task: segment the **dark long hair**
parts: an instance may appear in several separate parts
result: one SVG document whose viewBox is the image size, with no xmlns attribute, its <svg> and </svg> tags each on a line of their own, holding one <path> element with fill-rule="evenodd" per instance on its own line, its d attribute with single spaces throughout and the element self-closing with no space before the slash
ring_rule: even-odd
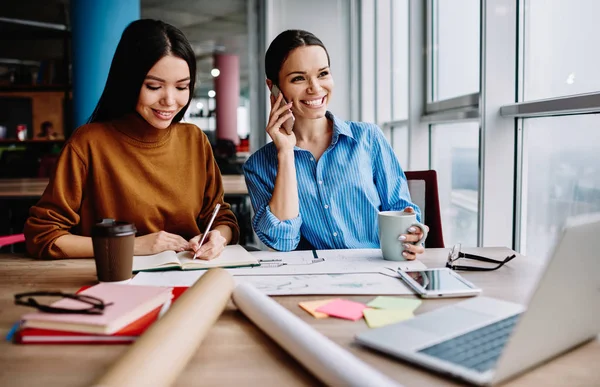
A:
<svg viewBox="0 0 600 387">
<path fill-rule="evenodd" d="M 328 65 L 330 65 L 330 57 L 322 41 L 313 34 L 307 31 L 301 30 L 286 30 L 278 35 L 271 43 L 265 54 L 265 69 L 266 77 L 276 84 L 279 85 L 279 73 L 283 64 L 289 55 L 291 51 L 299 47 L 306 46 L 320 46 L 325 50 L 328 61 Z"/>
<path fill-rule="evenodd" d="M 143 19 L 135 21 L 128 25 L 122 35 L 113 58 L 105 87 L 97 105 L 88 122 L 99 122 L 113 120 L 135 111 L 143 81 L 150 70 L 161 58 L 167 55 L 173 55 L 186 61 L 189 67 L 190 75 L 190 82 L 189 86 L 190 94 L 188 102 L 182 110 L 174 117 L 173 122 L 180 122 L 192 99 L 196 77 L 196 62 L 192 47 L 182 32 L 173 26 L 158 20 Z"/>
</svg>

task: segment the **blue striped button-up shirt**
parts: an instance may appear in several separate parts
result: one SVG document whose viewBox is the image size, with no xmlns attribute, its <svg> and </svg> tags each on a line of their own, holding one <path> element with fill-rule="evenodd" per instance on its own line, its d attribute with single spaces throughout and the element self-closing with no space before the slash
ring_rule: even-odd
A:
<svg viewBox="0 0 600 387">
<path fill-rule="evenodd" d="M 420 222 L 420 210 L 411 201 L 405 175 L 391 147 L 378 127 L 373 124 L 340 120 L 327 111 L 327 118 L 333 121 L 332 142 L 317 162 L 309 151 L 295 147 L 294 152 L 299 194 L 299 217 L 282 221 L 272 214 L 268 205 L 273 193 L 278 166 L 277 150 L 273 142 L 266 145 L 252 155 L 244 165 L 245 177 L 255 214 L 252 221 L 253 227 L 261 241 L 271 248 L 281 251 L 289 251 L 297 248 L 301 235 L 317 249 L 379 248 L 377 215 L 379 211 L 402 210 L 407 206 L 414 207 Z"/>
</svg>

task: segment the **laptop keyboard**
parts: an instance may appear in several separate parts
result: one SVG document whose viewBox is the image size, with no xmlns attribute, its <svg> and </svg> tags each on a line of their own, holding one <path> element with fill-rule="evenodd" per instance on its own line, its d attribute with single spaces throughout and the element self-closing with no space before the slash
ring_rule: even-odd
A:
<svg viewBox="0 0 600 387">
<path fill-rule="evenodd" d="M 443 342 L 421 350 L 418 352 L 444 360 L 448 362 L 481 372 L 492 369 L 498 360 L 518 319 L 519 315 L 515 315 L 508 318 L 456 337 Z"/>
</svg>

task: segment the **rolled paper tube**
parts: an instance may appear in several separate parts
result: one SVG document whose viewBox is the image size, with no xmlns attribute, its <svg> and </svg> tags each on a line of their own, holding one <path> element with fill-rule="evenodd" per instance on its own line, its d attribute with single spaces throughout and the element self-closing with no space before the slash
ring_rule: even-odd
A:
<svg viewBox="0 0 600 387">
<path fill-rule="evenodd" d="M 336 386 L 399 386 L 399 384 L 363 362 L 312 328 L 286 309 L 248 283 L 241 283 L 235 288 L 232 298 L 237 307 L 257 326 L 297 360 L 313 374 L 327 385 Z"/>
<path fill-rule="evenodd" d="M 218 318 L 228 303 L 234 286 L 234 281 L 232 277 L 227 271 L 218 268 L 210 270 L 205 274 L 191 287 L 184 292 L 161 319 L 154 323 L 108 371 L 93 385 L 110 387 L 123 386 L 167 386 L 173 384 L 176 379 L 200 345 L 209 330 Z"/>
</svg>

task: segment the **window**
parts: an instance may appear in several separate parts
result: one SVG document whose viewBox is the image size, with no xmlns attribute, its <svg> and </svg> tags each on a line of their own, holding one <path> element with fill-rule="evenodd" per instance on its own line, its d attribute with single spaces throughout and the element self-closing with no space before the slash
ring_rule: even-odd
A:
<svg viewBox="0 0 600 387">
<path fill-rule="evenodd" d="M 408 57 L 409 46 L 408 37 L 409 28 L 408 5 L 408 0 L 382 0 L 375 2 L 365 2 L 361 3 L 362 11 L 362 35 L 369 38 L 369 42 L 363 44 L 363 54 L 374 60 L 373 72 L 371 59 L 364 61 L 362 69 L 362 100 L 363 108 L 362 112 L 363 120 L 368 121 L 370 116 L 370 105 L 374 104 L 375 120 L 380 126 L 386 138 L 391 145 L 403 169 L 408 168 L 408 66 L 409 62 Z M 372 89 L 376 98 L 369 97 Z"/>
<path fill-rule="evenodd" d="M 392 73 L 391 36 L 391 26 L 392 26 L 390 14 L 391 4 L 391 0 L 381 0 L 375 2 L 375 28 L 376 36 L 375 40 L 376 58 L 376 63 L 375 67 L 376 73 L 376 94 L 377 98 L 376 107 L 376 118 L 378 123 L 390 122 L 392 114 L 392 92 L 391 88 L 392 78 Z"/>
<path fill-rule="evenodd" d="M 459 242 L 469 246 L 477 246 L 479 174 L 478 170 L 479 150 L 479 124 L 475 122 L 464 122 L 460 123 L 431 125 L 431 165 L 437 172 L 444 240 L 445 244 L 450 246 Z"/>
<path fill-rule="evenodd" d="M 529 256 L 545 259 L 549 257 L 568 217 L 600 211 L 600 143 L 595 140 L 600 122 L 600 114 L 574 114 L 584 112 L 598 112 L 587 97 L 575 96 L 579 94 L 600 91 L 600 77 L 597 70 L 600 59 L 598 52 L 590 48 L 595 46 L 600 27 L 595 17 L 600 11 L 600 3 L 593 0 L 581 0 L 574 2 L 563 0 L 554 0 L 551 7 L 543 0 L 526 0 L 523 6 L 522 51 L 522 68 L 523 80 L 520 100 L 525 102 L 515 104 L 513 117 L 522 117 L 522 159 L 520 179 L 521 184 L 517 242 L 521 252 Z M 529 102 L 548 98 L 552 101 Z M 537 118 L 528 118 L 527 114 L 536 114 Z M 564 115 L 556 116 L 557 112 Z"/>
<path fill-rule="evenodd" d="M 480 73 L 479 69 L 480 65 L 480 0 L 433 0 L 433 93 L 430 99 L 435 101 L 448 99 L 463 95 L 477 93 L 479 89 Z"/>
<path fill-rule="evenodd" d="M 408 70 L 409 42 L 408 32 L 409 27 L 408 8 L 408 0 L 394 0 L 392 3 L 392 21 L 391 25 L 392 35 L 391 43 L 392 61 L 392 121 L 403 120 L 408 118 Z M 406 147 L 405 143 L 402 147 Z"/>
<path fill-rule="evenodd" d="M 534 100 L 596 91 L 600 91 L 600 53 L 598 49 L 598 37 L 600 33 L 600 25 L 597 18 L 600 13 L 600 3 L 596 0 L 553 0 L 550 5 L 547 0 L 526 0 L 524 14 L 524 100 Z"/>
<path fill-rule="evenodd" d="M 523 120 L 523 178 L 521 212 L 521 252 L 529 256 L 545 259 L 550 256 L 554 244 L 567 217 L 600 211 L 600 142 L 589 140 L 597 137 L 597 132 L 600 125 L 600 114 L 534 118 Z"/>
<path fill-rule="evenodd" d="M 431 52 L 429 57 L 428 90 L 427 103 L 422 121 L 430 123 L 430 168 L 437 171 L 443 232 L 445 244 L 450 245 L 459 242 L 469 246 L 478 246 L 479 196 L 479 122 L 479 115 L 480 51 L 480 0 L 432 0 L 429 16 Z"/>
</svg>

